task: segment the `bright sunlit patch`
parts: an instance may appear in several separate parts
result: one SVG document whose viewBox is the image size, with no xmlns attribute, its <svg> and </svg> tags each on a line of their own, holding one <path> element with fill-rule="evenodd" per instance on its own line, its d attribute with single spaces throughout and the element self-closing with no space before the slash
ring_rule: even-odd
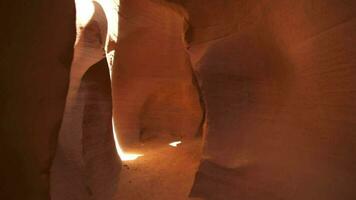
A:
<svg viewBox="0 0 356 200">
<path fill-rule="evenodd" d="M 115 129 L 114 122 L 112 118 L 112 124 L 113 132 L 115 143 L 116 148 L 119 155 L 122 161 L 129 161 L 136 160 L 138 158 L 143 156 L 143 154 L 129 153 L 123 151 L 118 141 L 117 136 Z"/>
<path fill-rule="evenodd" d="M 118 37 L 118 30 L 119 30 L 118 26 L 119 24 L 118 19 L 119 7 L 120 1 L 118 0 L 97 0 L 95 1 L 99 2 L 103 9 L 104 10 L 107 21 L 108 26 L 107 27 L 107 33 L 108 35 L 107 42 L 111 41 L 116 42 Z M 114 50 L 109 47 L 110 48 L 106 49 L 108 52 L 112 50 Z M 106 47 L 108 45 L 107 43 Z"/>
<path fill-rule="evenodd" d="M 90 0 L 75 0 L 76 8 L 76 20 L 77 26 L 82 27 L 84 27 L 91 19 L 93 15 L 95 10 L 93 2 Z"/>
<path fill-rule="evenodd" d="M 176 141 L 168 144 L 173 147 L 176 147 L 183 142 L 180 141 Z"/>
</svg>

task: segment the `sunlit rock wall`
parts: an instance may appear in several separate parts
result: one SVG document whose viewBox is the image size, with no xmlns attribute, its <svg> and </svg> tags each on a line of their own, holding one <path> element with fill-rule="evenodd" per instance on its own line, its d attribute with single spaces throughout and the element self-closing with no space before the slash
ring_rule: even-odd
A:
<svg viewBox="0 0 356 200">
<path fill-rule="evenodd" d="M 197 91 L 193 83 L 192 73 L 189 58 L 187 54 L 184 39 L 184 17 L 168 7 L 162 5 L 153 1 L 141 0 L 122 0 L 120 4 L 119 37 L 113 73 L 113 89 L 115 122 L 120 142 L 125 148 L 135 144 L 139 141 L 144 141 L 158 137 L 173 136 L 178 138 L 186 136 L 193 136 L 199 132 L 201 117 L 200 105 Z"/>
<path fill-rule="evenodd" d="M 62 118 L 69 79 L 70 65 L 72 59 L 75 36 L 75 12 L 74 1 L 68 0 L 36 1 L 19 0 L 15 1 L 0 1 L 0 15 L 2 22 L 0 34 L 1 41 L 0 54 L 0 136 L 0 199 L 13 200 L 49 200 L 49 173 L 51 162 L 54 156 L 58 133 Z"/>
<path fill-rule="evenodd" d="M 318 0 L 308 1 L 293 0 L 287 1 L 237 1 L 233 0 L 223 1 L 186 0 L 180 2 L 188 11 L 190 28 L 187 32 L 186 38 L 189 43 L 189 50 L 201 87 L 206 106 L 207 118 L 206 138 L 203 158 L 191 195 L 212 199 L 271 200 L 279 199 L 298 200 L 322 199 L 327 200 L 342 199 L 351 200 L 356 198 L 356 134 L 356 95 L 355 91 L 356 83 L 356 37 L 356 8 L 355 1 Z"/>
<path fill-rule="evenodd" d="M 120 159 L 116 151 L 112 128 L 112 105 L 110 71 L 108 63 L 111 59 L 106 59 L 106 53 L 113 49 L 108 45 L 115 46 L 117 31 L 112 31 L 113 27 L 117 27 L 117 19 L 115 25 L 115 11 L 117 8 L 114 1 L 104 1 L 76 0 L 77 16 L 77 36 L 75 46 L 74 56 L 71 68 L 70 82 L 69 87 L 64 115 L 58 140 L 58 146 L 56 155 L 51 172 L 51 195 L 53 200 L 70 200 L 83 199 L 104 200 L 116 199 L 117 187 L 121 165 Z M 108 24 L 109 21 L 114 24 Z"/>
</svg>

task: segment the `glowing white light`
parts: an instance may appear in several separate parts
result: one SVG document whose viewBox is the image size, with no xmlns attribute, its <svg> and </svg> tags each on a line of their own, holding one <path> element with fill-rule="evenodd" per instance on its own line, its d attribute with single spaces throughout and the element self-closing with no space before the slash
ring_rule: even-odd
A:
<svg viewBox="0 0 356 200">
<path fill-rule="evenodd" d="M 76 5 L 76 16 L 77 26 L 82 27 L 83 27 L 89 22 L 93 15 L 95 10 L 93 3 L 91 0 L 77 0 L 75 1 Z"/>
<path fill-rule="evenodd" d="M 176 141 L 169 144 L 169 145 L 173 147 L 176 147 L 183 142 L 180 141 Z"/>
<path fill-rule="evenodd" d="M 118 0 L 93 0 L 99 3 L 102 7 L 105 13 L 105 14 L 107 21 L 107 31 L 108 37 L 106 42 L 109 42 L 111 39 L 114 43 L 115 42 L 117 41 L 119 28 L 118 29 L 119 21 L 118 23 L 119 15 L 118 17 L 120 1 Z M 105 50 L 109 51 L 114 50 L 109 47 L 110 48 Z M 106 48 L 108 48 L 107 45 L 109 44 L 106 44 Z"/>
<path fill-rule="evenodd" d="M 115 143 L 116 148 L 117 152 L 119 155 L 122 161 L 130 161 L 135 160 L 140 157 L 144 156 L 143 154 L 129 153 L 123 151 L 118 141 L 117 136 L 114 125 L 114 122 L 112 118 L 112 126 L 113 132 Z"/>
</svg>

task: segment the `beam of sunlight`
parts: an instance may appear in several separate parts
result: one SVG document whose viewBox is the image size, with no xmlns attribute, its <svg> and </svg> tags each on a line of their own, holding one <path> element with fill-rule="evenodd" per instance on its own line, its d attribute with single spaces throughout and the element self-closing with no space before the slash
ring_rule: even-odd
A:
<svg viewBox="0 0 356 200">
<path fill-rule="evenodd" d="M 120 1 L 118 0 L 96 0 L 101 5 L 104 10 L 106 17 L 108 25 L 107 29 L 107 35 L 105 47 L 106 56 L 109 66 L 110 78 L 112 81 L 112 69 L 114 62 L 115 49 L 118 36 L 119 26 L 118 28 L 119 22 L 119 15 L 118 17 Z M 114 122 L 114 120 L 112 117 L 112 126 L 115 143 L 116 149 L 122 161 L 130 161 L 138 159 L 140 157 L 145 156 L 142 154 L 128 152 L 125 152 L 120 145 Z M 79 1 L 89 1 L 87 0 L 76 0 Z"/>
<path fill-rule="evenodd" d="M 140 157 L 145 156 L 142 154 L 132 153 L 124 152 L 119 143 L 118 140 L 115 127 L 114 125 L 114 121 L 112 118 L 112 126 L 113 132 L 115 143 L 116 148 L 117 152 L 119 155 L 122 161 L 130 161 L 135 160 Z"/>
<path fill-rule="evenodd" d="M 173 147 L 176 147 L 183 142 L 180 141 L 175 141 L 168 144 Z"/>
</svg>

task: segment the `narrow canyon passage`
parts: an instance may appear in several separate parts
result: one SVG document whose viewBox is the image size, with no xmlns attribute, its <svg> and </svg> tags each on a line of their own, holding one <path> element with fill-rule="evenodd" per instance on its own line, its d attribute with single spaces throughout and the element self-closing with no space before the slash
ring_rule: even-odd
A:
<svg viewBox="0 0 356 200">
<path fill-rule="evenodd" d="M 188 199 L 201 156 L 202 144 L 201 129 L 203 119 L 198 88 L 195 84 L 188 54 L 185 50 L 183 38 L 184 18 L 166 6 L 146 1 L 122 1 L 120 7 L 120 19 L 117 14 L 118 4 L 101 1 L 77 0 L 77 38 L 75 45 L 67 101 L 56 154 L 51 171 L 51 195 L 54 200 L 69 199 L 148 199 Z M 113 154 L 113 144 L 109 134 L 114 134 L 118 155 Z M 113 23 L 119 19 L 120 28 L 115 30 L 109 22 Z M 137 60 L 127 53 L 134 52 L 143 59 Z M 132 13 L 141 12 L 143 18 L 137 18 Z M 113 107 L 116 113 L 111 121 L 111 111 Z M 110 83 L 112 87 L 112 92 L 107 90 Z M 122 159 L 121 163 L 113 158 Z M 109 100 L 113 93 L 113 102 Z M 152 13 L 153 9 L 161 12 Z M 136 23 L 144 19 L 144 23 Z M 159 37 L 160 41 L 152 40 Z M 113 54 L 115 45 L 117 51 Z M 112 83 L 107 82 L 110 77 Z M 120 169 L 120 178 L 117 177 Z M 111 58 L 115 53 L 115 59 Z"/>
<path fill-rule="evenodd" d="M 0 200 L 11 200 L 356 200 L 356 0 L 105 0 L 52 0 L 42 1 L 14 0 L 0 2 L 2 25 L 0 39 Z"/>
</svg>

